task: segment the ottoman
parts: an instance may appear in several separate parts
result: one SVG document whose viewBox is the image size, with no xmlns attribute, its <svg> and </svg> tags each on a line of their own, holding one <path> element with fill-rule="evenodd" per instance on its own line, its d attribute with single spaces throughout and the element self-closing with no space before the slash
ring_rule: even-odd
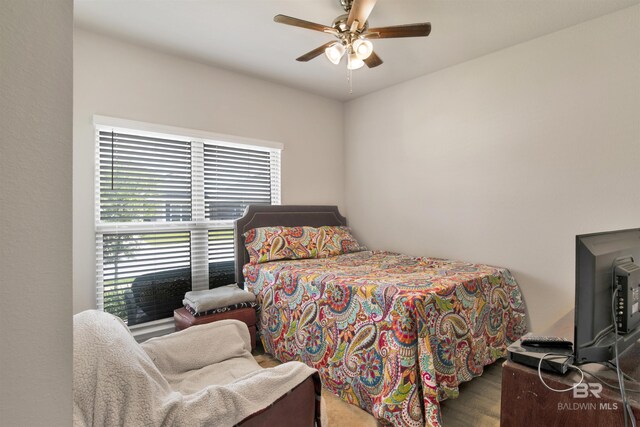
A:
<svg viewBox="0 0 640 427">
<path fill-rule="evenodd" d="M 256 313 L 255 308 L 251 307 L 240 308 L 224 312 L 198 316 L 194 316 L 185 308 L 183 307 L 178 309 L 174 310 L 174 319 L 176 331 L 182 330 L 191 326 L 209 323 L 220 320 L 231 319 L 239 320 L 247 324 L 251 338 L 252 350 L 255 349 L 256 341 Z"/>
</svg>

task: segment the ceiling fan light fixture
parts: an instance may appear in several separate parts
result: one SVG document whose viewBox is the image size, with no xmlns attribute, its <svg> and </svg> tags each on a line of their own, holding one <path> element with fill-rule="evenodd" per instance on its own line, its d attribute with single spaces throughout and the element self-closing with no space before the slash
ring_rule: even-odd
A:
<svg viewBox="0 0 640 427">
<path fill-rule="evenodd" d="M 325 54 L 332 63 L 337 65 L 340 61 L 346 50 L 342 43 L 337 42 L 325 49 Z"/>
<path fill-rule="evenodd" d="M 319 56 L 324 52 L 328 60 L 337 66 L 341 60 L 345 55 L 348 69 L 347 78 L 351 86 L 351 71 L 361 68 L 365 65 L 369 68 L 376 68 L 384 62 L 373 49 L 373 45 L 370 39 L 389 39 L 411 37 L 427 37 L 431 31 L 431 24 L 428 22 L 370 28 L 368 20 L 377 0 L 339 0 L 346 13 L 335 18 L 330 26 L 320 24 L 280 14 L 274 16 L 274 22 L 315 31 L 334 36 L 337 40 L 331 40 L 297 58 L 296 61 L 307 62 Z"/>
<path fill-rule="evenodd" d="M 358 39 L 353 42 L 353 50 L 358 59 L 362 60 L 366 59 L 370 56 L 373 51 L 373 47 L 372 43 L 368 40 L 364 39 Z"/>
<path fill-rule="evenodd" d="M 355 70 L 360 68 L 363 67 L 364 63 L 363 59 L 358 58 L 356 54 L 354 53 L 349 53 L 348 57 L 347 68 L 350 70 Z"/>
</svg>

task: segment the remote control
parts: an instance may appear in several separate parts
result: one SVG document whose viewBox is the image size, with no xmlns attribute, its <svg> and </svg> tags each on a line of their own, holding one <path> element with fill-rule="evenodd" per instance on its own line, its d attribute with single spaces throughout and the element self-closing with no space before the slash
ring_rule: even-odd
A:
<svg viewBox="0 0 640 427">
<path fill-rule="evenodd" d="M 551 336 L 533 335 L 526 335 L 521 338 L 521 345 L 527 346 L 538 347 L 566 348 L 571 348 L 573 344 L 570 340 L 562 337 Z"/>
</svg>

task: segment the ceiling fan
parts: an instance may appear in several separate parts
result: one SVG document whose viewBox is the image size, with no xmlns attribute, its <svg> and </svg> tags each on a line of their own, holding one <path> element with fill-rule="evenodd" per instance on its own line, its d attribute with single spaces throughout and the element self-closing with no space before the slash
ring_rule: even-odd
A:
<svg viewBox="0 0 640 427">
<path fill-rule="evenodd" d="M 338 64 L 346 53 L 347 59 L 347 66 L 349 70 L 355 70 L 366 64 L 370 69 L 380 65 L 384 62 L 373 50 L 372 39 L 411 37 L 424 37 L 429 35 L 431 30 L 431 23 L 421 23 L 382 27 L 370 28 L 367 20 L 377 0 L 339 0 L 346 13 L 337 17 L 330 26 L 323 25 L 280 14 L 274 17 L 275 22 L 318 31 L 333 35 L 338 39 L 326 43 L 297 58 L 297 61 L 306 62 L 324 53 L 332 63 Z"/>
</svg>

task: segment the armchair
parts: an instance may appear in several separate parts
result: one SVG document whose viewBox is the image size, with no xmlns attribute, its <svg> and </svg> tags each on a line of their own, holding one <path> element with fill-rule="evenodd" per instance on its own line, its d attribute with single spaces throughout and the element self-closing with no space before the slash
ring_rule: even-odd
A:
<svg viewBox="0 0 640 427">
<path fill-rule="evenodd" d="M 228 426 L 239 425 L 247 427 L 266 425 L 320 426 L 319 400 L 320 384 L 316 371 L 301 363 L 291 362 L 273 368 L 263 369 L 253 360 L 248 329 L 244 323 L 236 320 L 225 320 L 192 327 L 185 330 L 149 340 L 141 345 L 136 342 L 126 326 L 119 318 L 100 311 L 88 310 L 74 316 L 74 425 L 185 425 Z"/>
</svg>

